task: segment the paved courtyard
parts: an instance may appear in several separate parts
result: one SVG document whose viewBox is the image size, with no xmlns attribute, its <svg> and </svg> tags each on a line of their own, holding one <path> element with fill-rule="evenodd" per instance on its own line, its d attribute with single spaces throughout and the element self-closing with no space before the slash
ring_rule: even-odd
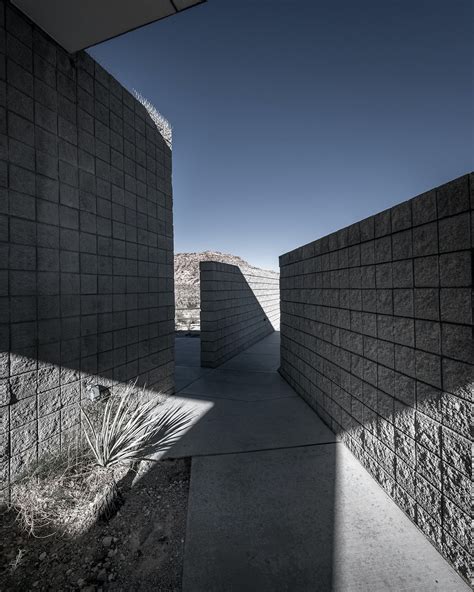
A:
<svg viewBox="0 0 474 592">
<path fill-rule="evenodd" d="M 193 424 L 168 454 L 172 457 L 192 456 L 192 468 L 183 578 L 183 592 L 307 592 L 433 592 L 462 592 L 470 589 L 310 408 L 279 375 L 279 333 L 274 333 L 215 370 L 200 368 L 198 338 L 176 338 L 176 372 L 177 394 L 173 399 L 194 412 Z"/>
</svg>

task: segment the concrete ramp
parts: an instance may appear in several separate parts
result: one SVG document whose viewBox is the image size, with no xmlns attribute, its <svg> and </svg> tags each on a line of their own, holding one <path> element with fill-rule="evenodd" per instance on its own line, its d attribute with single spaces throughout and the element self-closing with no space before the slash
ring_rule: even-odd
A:
<svg viewBox="0 0 474 592">
<path fill-rule="evenodd" d="M 470 590 L 467 585 L 304 401 L 300 399 L 276 371 L 279 361 L 278 334 L 272 334 L 215 370 L 187 375 L 186 385 L 172 400 L 192 410 L 195 417 L 192 425 L 170 452 L 168 456 L 193 456 L 182 592 L 462 592 Z M 183 378 L 187 355 L 195 369 L 197 345 L 178 345 L 178 378 Z"/>
</svg>

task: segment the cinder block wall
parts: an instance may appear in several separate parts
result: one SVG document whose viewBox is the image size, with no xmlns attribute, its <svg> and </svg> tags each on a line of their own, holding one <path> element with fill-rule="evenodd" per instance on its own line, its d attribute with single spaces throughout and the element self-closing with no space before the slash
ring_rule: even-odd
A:
<svg viewBox="0 0 474 592">
<path fill-rule="evenodd" d="M 201 366 L 216 367 L 236 355 L 275 330 L 279 330 L 279 275 L 275 272 L 247 269 L 242 270 L 237 266 L 215 262 L 200 262 L 201 333 Z"/>
<path fill-rule="evenodd" d="M 474 380 L 472 328 L 472 236 L 474 179 L 472 175 L 463 177 L 286 254 L 281 257 L 281 373 L 343 441 L 390 495 L 464 577 L 469 577 L 471 534 L 470 504 L 471 498 L 471 410 Z"/>
<path fill-rule="evenodd" d="M 138 379 L 152 391 L 173 389 L 174 306 L 173 289 L 173 242 L 171 176 L 171 152 L 142 106 L 113 78 L 85 53 L 69 56 L 14 9 L 0 1 L 0 481 L 0 492 L 6 493 L 10 481 L 18 477 L 30 461 L 61 446 L 76 429 L 80 418 L 79 403 L 88 382 L 104 384 Z"/>
</svg>

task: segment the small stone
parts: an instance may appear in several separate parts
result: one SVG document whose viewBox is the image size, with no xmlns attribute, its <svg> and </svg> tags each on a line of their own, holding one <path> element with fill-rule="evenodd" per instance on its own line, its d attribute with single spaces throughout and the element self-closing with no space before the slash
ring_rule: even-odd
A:
<svg viewBox="0 0 474 592">
<path fill-rule="evenodd" d="M 103 538 L 102 542 L 103 546 L 107 548 L 110 547 L 113 541 L 113 539 L 111 536 L 107 536 Z"/>
<path fill-rule="evenodd" d="M 47 556 L 46 552 L 42 552 L 39 556 L 39 560 L 41 561 L 45 560 Z"/>
<path fill-rule="evenodd" d="M 82 588 L 84 586 L 85 582 L 85 580 L 81 578 L 79 578 L 76 583 L 79 588 Z"/>
</svg>

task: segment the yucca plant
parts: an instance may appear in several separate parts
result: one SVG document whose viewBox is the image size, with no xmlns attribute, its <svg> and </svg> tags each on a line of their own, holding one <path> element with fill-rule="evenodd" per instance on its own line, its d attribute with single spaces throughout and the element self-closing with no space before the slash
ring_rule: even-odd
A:
<svg viewBox="0 0 474 592">
<path fill-rule="evenodd" d="M 82 406 L 82 412 L 84 420 L 84 435 L 97 465 L 106 468 L 121 464 L 131 463 L 143 460 L 154 460 L 149 456 L 169 449 L 177 440 L 181 432 L 190 422 L 191 414 L 176 407 L 167 407 L 162 403 L 156 400 L 142 401 L 136 396 L 132 385 L 122 394 L 110 396 L 106 402 L 101 420 L 96 423 Z"/>
</svg>

